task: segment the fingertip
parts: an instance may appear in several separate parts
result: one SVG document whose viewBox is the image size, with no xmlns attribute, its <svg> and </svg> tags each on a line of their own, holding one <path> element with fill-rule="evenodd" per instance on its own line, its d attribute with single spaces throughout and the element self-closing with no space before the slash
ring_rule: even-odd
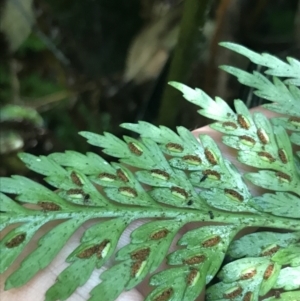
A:
<svg viewBox="0 0 300 301">
<path fill-rule="evenodd" d="M 144 296 L 142 296 L 142 294 L 135 289 L 132 290 L 127 292 L 122 293 L 116 300 L 117 301 L 142 301 L 144 300 Z"/>
</svg>

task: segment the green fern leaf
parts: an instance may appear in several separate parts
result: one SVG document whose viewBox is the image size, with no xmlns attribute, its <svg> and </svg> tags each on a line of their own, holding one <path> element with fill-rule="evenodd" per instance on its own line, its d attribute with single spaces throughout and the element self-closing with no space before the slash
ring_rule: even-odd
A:
<svg viewBox="0 0 300 301">
<path fill-rule="evenodd" d="M 281 270 L 274 287 L 275 289 L 279 289 L 283 288 L 285 290 L 291 290 L 298 289 L 300 286 L 300 267 L 288 267 Z M 299 252 L 299 247 L 298 250 L 293 250 Z"/>
<path fill-rule="evenodd" d="M 273 76 L 282 77 L 286 77 L 291 78 L 286 81 L 287 84 L 300 85 L 300 77 L 299 73 L 300 67 L 300 62 L 293 58 L 287 56 L 287 63 L 271 55 L 266 53 L 260 54 L 254 52 L 243 46 L 233 43 L 227 42 L 223 42 L 218 45 L 220 45 L 247 57 L 254 63 L 268 68 L 265 73 Z"/>
<path fill-rule="evenodd" d="M 65 244 L 66 242 L 74 232 L 86 219 L 82 218 L 80 219 L 72 219 L 65 222 L 57 226 L 51 230 L 39 240 L 38 248 L 32 252 L 26 258 L 22 263 L 20 268 L 19 268 L 13 273 L 9 276 L 6 282 L 6 289 L 18 287 L 23 285 L 29 281 L 38 271 L 46 267 L 54 258 Z"/>
<path fill-rule="evenodd" d="M 87 221 L 94 222 L 82 232 L 81 240 L 66 258 L 67 266 L 58 276 L 57 280 L 46 293 L 45 301 L 68 300 L 78 288 L 86 283 L 96 269 L 105 269 L 98 282 L 93 284 L 89 300 L 99 300 L 114 301 L 124 291 L 132 289 L 150 277 L 149 284 L 154 287 L 145 300 L 152 301 L 195 301 L 207 285 L 207 300 L 255 301 L 262 297 L 266 300 L 285 300 L 294 301 L 299 299 L 300 205 L 300 152 L 296 149 L 300 144 L 300 90 L 296 85 L 299 81 L 299 61 L 289 58 L 286 63 L 268 54 L 258 54 L 241 46 L 229 43 L 223 45 L 268 68 L 265 73 L 275 76 L 272 81 L 262 74 L 255 72 L 251 74 L 230 66 L 222 68 L 236 76 L 240 82 L 256 89 L 257 95 L 275 102 L 264 107 L 288 115 L 269 119 L 261 113 L 252 114 L 241 100 L 234 100 L 234 111 L 221 97 L 213 99 L 199 89 L 193 89 L 175 82 L 170 84 L 181 91 L 186 99 L 200 107 L 199 113 L 216 121 L 211 127 L 221 133 L 223 143 L 233 149 L 236 159 L 252 168 L 251 172 L 241 173 L 233 162 L 224 156 L 218 144 L 208 134 L 195 136 L 186 128 L 178 127 L 176 132 L 162 126 L 155 126 L 142 121 L 137 124 L 123 123 L 121 127 L 140 134 L 139 140 L 124 135 L 123 140 L 109 133 L 101 135 L 88 132 L 79 133 L 91 144 L 101 148 L 104 153 L 116 158 L 118 162 L 109 163 L 94 153 L 81 154 L 73 151 L 52 154 L 48 156 L 37 156 L 23 153 L 18 156 L 32 170 L 44 176 L 45 181 L 52 189 L 21 176 L 0 179 L 1 229 L 5 231 L 0 243 L 1 259 L 0 268 L 1 274 L 8 269 L 31 241 L 36 232 L 46 225 L 50 227 L 39 240 L 37 246 L 6 279 L 6 289 L 21 287 L 50 264 L 74 233 Z M 283 233 L 260 231 L 234 239 L 245 227 L 267 227 L 287 231 Z M 119 241 L 128 226 L 139 219 L 144 222 L 131 232 L 130 241 L 120 248 Z M 267 188 L 267 192 L 255 193 L 249 182 L 258 187 Z M 195 225 L 177 239 L 178 234 L 186 225 Z M 266 297 L 275 291 L 275 297 Z M 171 249 L 176 241 L 178 247 Z M 283 82 L 279 77 L 287 78 Z"/>
</svg>

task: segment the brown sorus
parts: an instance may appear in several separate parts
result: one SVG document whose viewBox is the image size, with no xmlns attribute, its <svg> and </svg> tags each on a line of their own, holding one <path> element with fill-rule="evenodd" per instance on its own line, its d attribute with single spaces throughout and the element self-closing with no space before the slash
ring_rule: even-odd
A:
<svg viewBox="0 0 300 301">
<path fill-rule="evenodd" d="M 251 145 L 252 146 L 256 143 L 254 139 L 251 137 L 246 135 L 242 135 L 238 138 L 240 138 L 240 141 L 241 139 L 243 143 L 243 140 L 245 145 L 246 143 Z"/>
<path fill-rule="evenodd" d="M 249 121 L 242 115 L 240 114 L 237 115 L 237 120 L 240 126 L 244 129 L 248 130 L 250 127 Z"/>
<path fill-rule="evenodd" d="M 223 298 L 227 299 L 231 299 L 235 298 L 241 294 L 242 293 L 242 289 L 239 285 L 238 287 L 236 287 L 228 291 L 223 294 Z"/>
<path fill-rule="evenodd" d="M 187 283 L 188 285 L 192 285 L 194 280 L 197 276 L 199 273 L 196 269 L 191 269 L 188 275 L 187 276 Z"/>
<path fill-rule="evenodd" d="M 70 177 L 71 175 L 71 178 L 72 182 L 78 186 L 82 186 L 83 185 L 80 179 L 77 174 L 73 171 L 72 170 Z"/>
<path fill-rule="evenodd" d="M 43 210 L 50 211 L 57 211 L 61 210 L 61 207 L 58 205 L 52 202 L 51 202 L 42 201 L 38 202 L 38 204 Z"/>
<path fill-rule="evenodd" d="M 213 237 L 208 239 L 203 242 L 202 241 L 202 246 L 205 247 L 212 247 L 216 245 L 221 241 L 221 237 L 219 236 L 215 236 Z"/>
<path fill-rule="evenodd" d="M 207 169 L 208 170 L 204 170 L 203 173 L 203 174 L 208 176 L 208 177 L 210 176 L 216 178 L 218 180 L 220 180 L 221 176 L 219 172 L 218 174 L 218 172 L 213 170 Z"/>
<path fill-rule="evenodd" d="M 261 256 L 268 256 L 272 255 L 277 252 L 280 248 L 278 245 L 273 245 L 268 247 L 262 251 Z"/>
<path fill-rule="evenodd" d="M 275 162 L 275 158 L 269 153 L 265 151 L 262 151 L 258 152 L 258 155 L 261 157 L 266 159 L 270 162 Z"/>
<path fill-rule="evenodd" d="M 138 156 L 141 156 L 143 152 L 135 143 L 131 142 L 129 142 L 128 145 L 128 147 L 131 152 L 132 153 Z"/>
<path fill-rule="evenodd" d="M 252 292 L 246 292 L 246 293 L 243 298 L 243 301 L 251 301 L 252 297 Z"/>
<path fill-rule="evenodd" d="M 204 261 L 206 258 L 206 256 L 204 255 L 198 255 L 191 257 L 184 260 L 184 264 L 185 263 L 190 265 L 197 264 L 204 262 Z"/>
<path fill-rule="evenodd" d="M 129 182 L 129 180 L 127 176 L 125 174 L 121 169 L 117 169 L 117 174 L 118 178 L 124 182 Z"/>
<path fill-rule="evenodd" d="M 131 276 L 134 277 L 135 277 L 138 272 L 139 271 L 141 267 L 143 262 L 142 260 L 137 260 L 139 261 L 134 261 L 131 266 Z"/>
<path fill-rule="evenodd" d="M 173 294 L 173 288 L 169 288 L 165 290 L 156 297 L 155 297 L 154 301 L 166 301 L 170 299 L 170 298 Z"/>
<path fill-rule="evenodd" d="M 287 153 L 283 150 L 285 149 L 280 148 L 278 151 L 278 155 L 279 157 L 282 162 L 282 163 L 286 164 L 288 161 L 286 154 Z"/>
<path fill-rule="evenodd" d="M 101 259 L 102 257 L 102 252 L 105 248 L 110 242 L 108 239 L 103 240 L 98 246 L 97 249 L 97 258 Z"/>
<path fill-rule="evenodd" d="M 289 175 L 280 171 L 276 172 L 276 177 L 277 177 L 282 180 L 285 181 L 290 182 L 292 179 Z"/>
<path fill-rule="evenodd" d="M 172 188 L 171 186 L 171 191 L 172 193 L 176 193 L 180 195 L 185 199 L 188 198 L 188 194 L 184 189 L 179 187 L 173 186 Z"/>
<path fill-rule="evenodd" d="M 223 122 L 222 125 L 224 128 L 230 128 L 237 129 L 237 125 L 233 122 L 229 121 L 225 122 Z"/>
<path fill-rule="evenodd" d="M 5 243 L 5 246 L 8 248 L 13 248 L 18 246 L 24 241 L 26 237 L 26 233 L 22 233 L 12 238 L 12 239 Z"/>
<path fill-rule="evenodd" d="M 150 252 L 150 248 L 144 248 L 142 249 L 141 249 L 137 251 L 132 252 L 131 255 L 131 259 L 140 261 L 144 261 L 149 256 Z"/>
<path fill-rule="evenodd" d="M 270 279 L 268 278 L 272 275 L 274 268 L 274 264 L 270 264 L 267 268 L 263 276 L 263 277 L 265 280 Z"/>
<path fill-rule="evenodd" d="M 96 245 L 92 246 L 82 251 L 76 255 L 79 258 L 84 259 L 89 258 L 97 252 L 98 248 L 99 245 Z"/>
<path fill-rule="evenodd" d="M 108 181 L 112 181 L 116 180 L 116 176 L 112 174 L 104 172 L 100 174 L 99 173 L 98 178 L 100 178 L 101 180 Z"/>
<path fill-rule="evenodd" d="M 150 235 L 150 238 L 153 240 L 158 240 L 162 238 L 166 237 L 169 232 L 169 230 L 165 228 L 163 229 L 162 229 Z"/>
<path fill-rule="evenodd" d="M 177 143 L 175 143 L 169 142 L 171 143 L 167 143 L 166 146 L 167 149 L 174 152 L 183 152 L 184 149 L 183 146 Z"/>
<path fill-rule="evenodd" d="M 293 116 L 289 118 L 288 121 L 294 125 L 298 127 L 300 127 L 300 117 L 297 117 Z"/>
<path fill-rule="evenodd" d="M 185 155 L 184 157 L 183 155 L 183 160 L 187 162 L 188 163 L 195 165 L 198 165 L 202 163 L 201 158 L 195 155 Z"/>
<path fill-rule="evenodd" d="M 224 189 L 225 194 L 227 194 L 233 198 L 241 202 L 244 200 L 243 196 L 239 193 L 236 191 L 232 189 Z"/>
<path fill-rule="evenodd" d="M 254 269 L 250 269 L 246 271 L 243 273 L 242 274 L 240 277 L 241 280 L 244 280 L 252 278 L 256 275 L 257 272 L 256 269 L 252 268 Z"/>
<path fill-rule="evenodd" d="M 269 142 L 269 138 L 268 136 L 263 129 L 259 128 L 257 131 L 257 134 L 260 140 L 263 144 L 267 144 Z"/>
<path fill-rule="evenodd" d="M 81 189 L 69 189 L 67 192 L 68 195 L 78 195 L 79 194 L 84 195 L 84 191 Z"/>
<path fill-rule="evenodd" d="M 217 160 L 215 156 L 212 151 L 210 151 L 207 147 L 204 152 L 205 154 L 206 159 L 213 165 L 216 165 L 217 164 Z"/>
<path fill-rule="evenodd" d="M 169 180 L 170 176 L 169 173 L 166 172 L 166 171 L 158 169 L 152 169 L 151 172 L 151 174 L 154 176 L 165 180 Z"/>
<path fill-rule="evenodd" d="M 121 187 L 117 190 L 122 194 L 133 198 L 136 197 L 137 197 L 138 194 L 137 194 L 136 190 L 130 187 Z"/>
<path fill-rule="evenodd" d="M 98 258 L 102 258 L 102 252 L 103 250 L 109 242 L 109 240 L 105 240 L 98 244 L 97 244 L 85 249 L 76 255 L 79 258 L 84 259 L 89 258 L 96 253 Z"/>
</svg>

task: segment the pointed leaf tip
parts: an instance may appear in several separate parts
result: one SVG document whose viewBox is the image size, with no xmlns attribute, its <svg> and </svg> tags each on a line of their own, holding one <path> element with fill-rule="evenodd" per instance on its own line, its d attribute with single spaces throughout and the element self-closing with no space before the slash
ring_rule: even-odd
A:
<svg viewBox="0 0 300 301">
<path fill-rule="evenodd" d="M 182 88 L 186 88 L 186 87 L 190 88 L 189 87 L 179 82 L 175 81 L 169 81 L 168 84 L 169 85 L 181 91 L 182 91 Z"/>
</svg>

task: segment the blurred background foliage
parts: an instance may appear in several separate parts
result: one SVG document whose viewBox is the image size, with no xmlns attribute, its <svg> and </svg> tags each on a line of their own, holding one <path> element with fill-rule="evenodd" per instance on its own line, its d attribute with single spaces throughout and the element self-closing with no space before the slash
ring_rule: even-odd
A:
<svg viewBox="0 0 300 301">
<path fill-rule="evenodd" d="M 176 124 L 192 129 L 205 125 L 210 122 L 197 114 L 194 107 L 175 95 L 173 103 L 164 102 L 164 91 L 167 79 L 173 79 L 168 72 L 174 56 L 181 18 L 193 0 L 0 0 L 0 124 L 1 128 L 0 143 L 0 177 L 16 173 L 23 174 L 27 172 L 16 156 L 17 152 L 24 151 L 45 156 L 52 152 L 73 149 L 81 152 L 98 151 L 88 145 L 76 132 L 84 130 L 100 133 L 107 130 L 121 137 L 125 133 L 117 126 L 123 122 L 135 122 L 141 120 L 168 125 L 174 129 Z M 289 55 L 300 58 L 300 5 L 298 0 L 197 0 L 207 3 L 203 16 L 204 28 L 197 27 L 195 40 L 188 46 L 196 50 L 188 57 L 189 65 L 183 59 L 180 63 L 186 74 L 182 81 L 193 87 L 199 87 L 213 97 L 219 95 L 231 104 L 234 98 L 240 97 L 246 100 L 249 107 L 259 104 L 261 100 L 255 99 L 247 89 L 239 90 L 236 82 L 216 67 L 221 64 L 229 64 L 250 70 L 257 68 L 247 61 L 217 46 L 219 41 L 231 41 L 239 43 L 258 51 L 270 52 L 283 58 Z"/>
</svg>

